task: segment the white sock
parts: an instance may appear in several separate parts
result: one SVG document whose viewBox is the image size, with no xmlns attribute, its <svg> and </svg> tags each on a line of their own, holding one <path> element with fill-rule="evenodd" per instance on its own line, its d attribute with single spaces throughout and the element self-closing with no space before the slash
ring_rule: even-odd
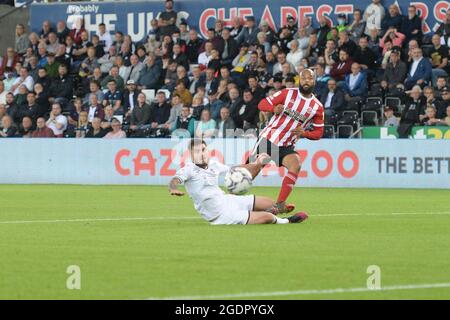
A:
<svg viewBox="0 0 450 320">
<path fill-rule="evenodd" d="M 275 216 L 275 218 L 274 223 L 277 224 L 288 224 L 289 222 L 290 221 L 286 218 L 279 218 Z"/>
</svg>

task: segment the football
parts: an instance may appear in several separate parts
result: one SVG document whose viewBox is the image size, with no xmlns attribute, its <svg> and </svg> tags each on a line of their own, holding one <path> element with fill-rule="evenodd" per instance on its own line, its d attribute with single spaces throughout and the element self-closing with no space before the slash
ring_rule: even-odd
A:
<svg viewBox="0 0 450 320">
<path fill-rule="evenodd" d="M 237 195 L 242 195 L 249 191 L 252 185 L 252 176 L 250 172 L 246 168 L 240 167 L 234 167 L 226 174 L 224 179 L 225 183 L 225 186 L 229 193 Z"/>
</svg>

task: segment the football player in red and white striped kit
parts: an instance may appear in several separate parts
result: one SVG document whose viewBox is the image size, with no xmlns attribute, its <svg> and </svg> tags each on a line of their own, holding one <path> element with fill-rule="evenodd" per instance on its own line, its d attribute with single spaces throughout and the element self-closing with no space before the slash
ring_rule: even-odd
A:
<svg viewBox="0 0 450 320">
<path fill-rule="evenodd" d="M 268 124 L 261 132 L 258 140 L 253 150 L 251 157 L 255 157 L 259 154 L 268 153 L 278 166 L 284 166 L 288 171 L 282 182 L 281 190 L 277 199 L 277 204 L 272 210 L 274 214 L 285 213 L 292 211 L 296 207 L 293 205 L 286 205 L 286 201 L 296 182 L 301 166 L 301 160 L 295 149 L 295 144 L 299 138 L 306 138 L 312 140 L 318 140 L 323 136 L 324 122 L 324 109 L 322 104 L 312 93 L 315 86 L 315 73 L 310 69 L 304 69 L 300 75 L 300 84 L 299 88 L 290 88 L 279 91 L 261 101 L 258 106 L 259 110 L 265 112 L 270 112 L 274 114 Z"/>
</svg>

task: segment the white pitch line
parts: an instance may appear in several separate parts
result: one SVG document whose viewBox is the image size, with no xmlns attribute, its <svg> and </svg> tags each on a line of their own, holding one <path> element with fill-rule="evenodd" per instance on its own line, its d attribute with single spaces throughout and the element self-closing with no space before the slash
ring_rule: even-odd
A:
<svg viewBox="0 0 450 320">
<path fill-rule="evenodd" d="M 65 219 L 43 220 L 22 220 L 4 221 L 0 221 L 0 224 L 23 224 L 46 223 L 62 223 L 85 222 L 98 222 L 131 221 L 140 221 L 163 220 L 201 220 L 201 216 L 178 217 L 170 216 L 165 217 L 134 217 L 112 218 L 103 218 Z M 368 217 L 373 216 L 383 216 L 406 215 L 450 215 L 450 212 L 407 212 L 403 213 L 360 213 L 326 214 L 318 214 L 310 215 L 310 218 L 321 217 L 334 217 L 357 216 L 364 216 Z"/>
<path fill-rule="evenodd" d="M 187 300 L 228 299 L 239 298 L 262 297 L 291 296 L 289 295 L 309 295 L 332 294 L 347 293 L 370 292 L 379 292 L 386 291 L 407 290 L 428 289 L 443 288 L 450 288 L 450 283 L 434 283 L 436 284 L 401 285 L 385 286 L 378 289 L 370 289 L 366 287 L 352 288 L 338 288 L 332 289 L 310 290 L 281 291 L 271 292 L 259 292 L 247 293 L 225 294 L 218 295 L 190 296 L 166 297 L 152 297 L 146 299 L 148 300 Z"/>
<path fill-rule="evenodd" d="M 0 221 L 0 224 L 22 224 L 43 223 L 50 223 L 83 222 L 93 222 L 116 221 L 134 221 L 157 220 L 183 220 L 200 219 L 200 217 L 173 217 L 146 217 L 124 218 L 96 218 L 74 219 L 67 219 L 45 220 L 27 220 L 5 221 Z"/>
</svg>

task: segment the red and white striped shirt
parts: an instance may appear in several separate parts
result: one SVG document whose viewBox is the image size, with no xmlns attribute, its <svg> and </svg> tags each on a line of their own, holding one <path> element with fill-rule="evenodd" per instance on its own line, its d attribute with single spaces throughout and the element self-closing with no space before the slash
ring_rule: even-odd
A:
<svg viewBox="0 0 450 320">
<path fill-rule="evenodd" d="M 324 109 L 322 104 L 313 94 L 310 99 L 303 97 L 298 89 L 294 88 L 281 90 L 266 98 L 260 101 L 258 108 L 262 111 L 273 112 L 276 105 L 284 105 L 284 112 L 273 116 L 266 127 L 260 134 L 260 138 L 265 138 L 278 146 L 290 146 L 295 144 L 297 140 L 297 136 L 290 131 L 299 127 L 306 128 L 312 123 L 313 126 L 311 131 L 305 131 L 303 137 L 313 140 L 318 140 L 323 136 L 324 118 Z"/>
</svg>

